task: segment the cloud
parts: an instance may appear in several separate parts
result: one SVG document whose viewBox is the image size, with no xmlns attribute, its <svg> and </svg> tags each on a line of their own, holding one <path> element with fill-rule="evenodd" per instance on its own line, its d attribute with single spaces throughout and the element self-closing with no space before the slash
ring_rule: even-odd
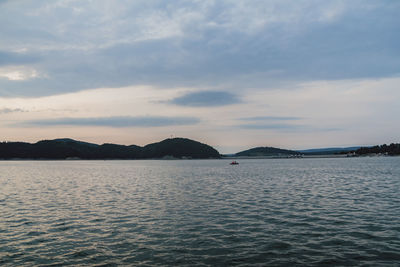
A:
<svg viewBox="0 0 400 267">
<path fill-rule="evenodd" d="M 246 121 L 287 121 L 300 120 L 304 118 L 299 117 L 294 117 L 276 116 L 258 116 L 256 117 L 251 117 L 239 118 L 239 120 Z"/>
<path fill-rule="evenodd" d="M 0 78 L 5 78 L 11 81 L 22 81 L 31 79 L 38 78 L 40 77 L 39 73 L 34 69 L 33 68 L 21 67 L 17 67 L 14 66 L 10 67 L 0 67 Z"/>
<path fill-rule="evenodd" d="M 280 123 L 275 124 L 273 123 L 269 124 L 263 123 L 259 123 L 261 124 L 245 124 L 237 125 L 236 127 L 238 128 L 252 130 L 276 130 L 282 132 L 324 132 L 339 131 L 343 129 L 337 128 L 324 128 L 307 125 L 292 124 Z"/>
<path fill-rule="evenodd" d="M 38 61 L 39 59 L 38 57 L 33 55 L 22 53 L 18 53 L 7 51 L 0 51 L 0 66 L 14 65 L 27 64 L 33 63 Z"/>
<path fill-rule="evenodd" d="M 137 1 L 127 2 L 98 0 L 95 6 L 88 1 L 13 1 L 3 2 L 0 12 L 0 25 L 8 25 L 2 28 L 0 50 L 0 65 L 35 63 L 38 73 L 46 73 L 46 78 L 26 81 L 0 79 L 1 96 L 37 96 L 50 95 L 102 87 L 119 87 L 133 85 L 148 85 L 160 87 L 174 87 L 231 88 L 235 93 L 248 88 L 267 89 L 278 81 L 305 81 L 387 77 L 399 74 L 400 64 L 400 39 L 396 34 L 400 25 L 398 13 L 400 1 L 345 0 L 322 1 L 307 0 L 297 1 L 257 1 L 251 5 L 242 0 L 232 1 Z"/>
<path fill-rule="evenodd" d="M 128 117 L 105 117 L 83 118 L 65 118 L 47 119 L 27 121 L 23 122 L 22 125 L 27 126 L 99 126 L 120 128 L 121 127 L 154 127 L 171 126 L 190 125 L 197 124 L 200 120 L 196 118 L 192 117 L 168 117 L 154 116 L 132 117 L 126 116 Z"/>
<path fill-rule="evenodd" d="M 282 124 L 278 123 L 280 124 L 244 124 L 237 126 L 240 128 L 246 129 L 263 130 L 301 130 L 306 129 L 309 127 L 304 125 L 286 124 Z"/>
<path fill-rule="evenodd" d="M 188 93 L 182 96 L 172 99 L 169 103 L 182 106 L 203 107 L 224 106 L 234 104 L 242 102 L 236 95 L 228 92 L 218 91 L 203 91 L 201 92 L 194 92 Z"/>
<path fill-rule="evenodd" d="M 16 113 L 17 112 L 26 112 L 25 110 L 18 108 L 13 109 L 11 108 L 1 108 L 0 110 L 0 114 Z"/>
</svg>

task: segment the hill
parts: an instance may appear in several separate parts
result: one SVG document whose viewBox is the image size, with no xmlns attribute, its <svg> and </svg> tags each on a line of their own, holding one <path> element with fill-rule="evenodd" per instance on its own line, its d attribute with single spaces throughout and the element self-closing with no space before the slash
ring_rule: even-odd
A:
<svg viewBox="0 0 400 267">
<path fill-rule="evenodd" d="M 168 157 L 181 158 L 193 158 L 197 159 L 208 158 L 220 158 L 219 152 L 210 146 L 196 141 L 184 138 L 173 138 L 164 140 L 160 142 L 147 145 L 143 147 L 132 145 L 128 146 L 112 144 L 104 144 L 100 145 L 69 139 L 44 140 L 33 144 L 21 142 L 6 142 L 0 143 L 0 159 L 66 159 L 70 158 L 89 159 L 143 159 Z"/>
<path fill-rule="evenodd" d="M 239 157 L 253 157 L 272 156 L 293 155 L 297 155 L 301 154 L 300 152 L 271 147 L 257 147 L 251 149 L 236 153 L 234 156 Z"/>
<path fill-rule="evenodd" d="M 203 158 L 219 158 L 220 156 L 219 152 L 210 146 L 203 144 L 199 142 L 184 138 L 174 138 L 172 139 L 167 139 L 160 142 L 147 145 L 143 148 L 143 156 L 147 158 L 161 158 L 167 156 L 171 156 L 177 158 L 194 158 L 198 159 Z"/>
<path fill-rule="evenodd" d="M 360 155 L 375 154 L 379 154 L 394 155 L 400 155 L 400 145 L 398 142 L 397 144 L 393 143 L 389 145 L 386 145 L 386 144 L 370 147 L 362 147 L 356 150 L 355 153 L 355 154 Z"/>
<path fill-rule="evenodd" d="M 333 147 L 331 148 L 322 148 L 314 149 L 298 150 L 298 152 L 310 155 L 329 155 L 336 154 L 345 153 L 349 152 L 354 151 L 360 148 L 361 147 Z"/>
</svg>

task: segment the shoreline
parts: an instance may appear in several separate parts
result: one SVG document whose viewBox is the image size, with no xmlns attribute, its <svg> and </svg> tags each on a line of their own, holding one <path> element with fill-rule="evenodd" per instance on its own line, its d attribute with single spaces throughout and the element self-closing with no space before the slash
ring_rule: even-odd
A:
<svg viewBox="0 0 400 267">
<path fill-rule="evenodd" d="M 371 158 L 394 157 L 399 157 L 400 155 L 361 155 L 357 156 L 337 155 L 303 155 L 305 156 L 297 157 L 273 156 L 268 156 L 246 157 L 232 157 L 210 158 L 150 158 L 142 158 L 124 159 L 116 158 L 94 159 L 85 159 L 81 158 L 67 159 L 38 158 L 39 159 L 31 158 L 20 158 L 0 159 L 0 162 L 9 161 L 125 161 L 148 160 L 173 161 L 182 160 L 236 160 L 259 159 L 307 159 L 330 158 L 334 159 L 345 158 Z"/>
</svg>

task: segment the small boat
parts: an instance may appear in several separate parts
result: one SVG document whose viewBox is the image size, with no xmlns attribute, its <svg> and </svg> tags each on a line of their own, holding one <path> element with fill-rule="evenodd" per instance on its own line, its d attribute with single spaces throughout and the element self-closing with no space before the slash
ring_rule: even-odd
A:
<svg viewBox="0 0 400 267">
<path fill-rule="evenodd" d="M 232 165 L 239 165 L 239 164 L 237 161 L 233 161 L 229 164 Z"/>
</svg>

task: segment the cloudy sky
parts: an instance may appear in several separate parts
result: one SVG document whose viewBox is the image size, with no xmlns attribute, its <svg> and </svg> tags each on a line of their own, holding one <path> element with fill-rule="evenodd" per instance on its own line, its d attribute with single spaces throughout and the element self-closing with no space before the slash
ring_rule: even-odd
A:
<svg viewBox="0 0 400 267">
<path fill-rule="evenodd" d="M 214 146 L 222 153 L 230 153 L 256 146 L 273 146 L 291 149 L 380 144 L 400 141 L 400 1 L 388 0 L 278 0 L 274 1 L 242 0 L 144 1 L 112 0 L 57 0 L 52 1 L 0 0 L 0 140 L 35 142 L 39 140 L 66 137 L 97 143 L 107 142 L 142 145 L 174 136 L 191 138 Z"/>
</svg>

